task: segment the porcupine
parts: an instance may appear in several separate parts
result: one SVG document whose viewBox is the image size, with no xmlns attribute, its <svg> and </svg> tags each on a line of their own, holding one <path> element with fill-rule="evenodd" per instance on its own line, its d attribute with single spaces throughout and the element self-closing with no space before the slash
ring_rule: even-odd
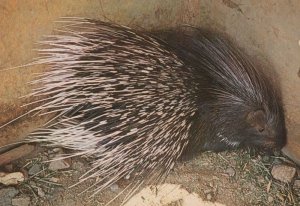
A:
<svg viewBox="0 0 300 206">
<path fill-rule="evenodd" d="M 64 18 L 65 26 L 58 34 L 50 35 L 40 43 L 45 46 L 39 50 L 40 56 L 35 63 L 47 65 L 49 69 L 32 82 L 37 88 L 28 96 L 38 98 L 39 105 L 29 113 L 52 114 L 56 116 L 42 128 L 30 134 L 27 141 L 32 142 L 45 143 L 49 146 L 62 147 L 75 151 L 73 155 L 91 157 L 92 165 L 89 171 L 81 177 L 80 182 L 92 177 L 102 177 L 95 183 L 96 193 L 128 175 L 151 175 L 159 171 L 160 176 L 168 174 L 183 153 L 211 150 L 220 151 L 248 146 L 268 148 L 281 147 L 285 144 L 285 126 L 280 91 L 265 73 L 254 66 L 242 52 L 217 34 L 207 33 L 192 27 L 193 35 L 183 29 L 158 32 L 166 38 L 145 32 L 140 32 L 120 25 L 88 19 L 76 18 Z"/>
</svg>

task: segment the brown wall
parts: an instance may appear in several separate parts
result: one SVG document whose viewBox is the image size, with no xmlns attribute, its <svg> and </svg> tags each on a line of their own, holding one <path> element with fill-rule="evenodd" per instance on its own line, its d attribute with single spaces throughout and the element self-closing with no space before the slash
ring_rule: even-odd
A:
<svg viewBox="0 0 300 206">
<path fill-rule="evenodd" d="M 33 49 L 34 43 L 40 39 L 42 35 L 51 33 L 55 25 L 53 21 L 62 16 L 77 16 L 101 19 L 107 18 L 116 22 L 138 28 L 153 29 L 171 27 L 177 24 L 187 23 L 189 24 L 214 28 L 227 33 L 237 41 L 240 46 L 244 48 L 252 55 L 274 67 L 280 78 L 286 107 L 289 130 L 289 142 L 295 142 L 291 145 L 299 144 L 289 148 L 294 150 L 293 155 L 300 151 L 300 133 L 299 129 L 300 119 L 300 76 L 299 72 L 300 66 L 300 0 L 271 0 L 267 1 L 255 0 L 150 0 L 75 0 L 49 0 L 1 0 L 0 5 L 0 70 L 27 63 L 35 56 Z M 19 97 L 28 93 L 31 88 L 24 83 L 33 78 L 32 74 L 43 69 L 35 67 L 28 67 L 19 69 L 4 70 L 0 71 L 0 125 L 25 112 L 23 108 L 19 108 L 22 102 Z M 27 117 L 25 121 L 19 121 L 15 124 L 0 130 L 0 146 L 21 138 L 29 131 L 38 126 L 42 122 Z"/>
</svg>

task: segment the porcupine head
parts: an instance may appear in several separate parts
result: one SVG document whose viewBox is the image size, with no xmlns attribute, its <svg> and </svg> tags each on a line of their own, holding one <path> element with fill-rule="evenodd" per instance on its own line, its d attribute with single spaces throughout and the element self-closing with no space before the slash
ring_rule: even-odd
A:
<svg viewBox="0 0 300 206">
<path fill-rule="evenodd" d="M 286 133 L 283 108 L 282 104 L 280 91 L 271 76 L 267 73 L 261 70 L 260 66 L 254 64 L 237 48 L 229 40 L 207 31 L 200 31 L 196 29 L 191 33 L 183 32 L 174 36 L 168 36 L 168 41 L 174 44 L 179 56 L 183 58 L 187 64 L 189 64 L 196 69 L 195 74 L 201 78 L 199 88 L 196 93 L 198 104 L 198 112 L 192 131 L 192 140 L 189 145 L 188 152 L 199 149 L 198 144 L 202 145 L 201 150 L 221 151 L 241 147 L 247 147 L 262 148 L 267 150 L 275 148 L 282 148 L 286 142 Z"/>
</svg>

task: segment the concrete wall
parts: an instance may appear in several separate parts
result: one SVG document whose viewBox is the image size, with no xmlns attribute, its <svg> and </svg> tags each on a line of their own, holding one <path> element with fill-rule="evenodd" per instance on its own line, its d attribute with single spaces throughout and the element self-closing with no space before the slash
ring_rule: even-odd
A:
<svg viewBox="0 0 300 206">
<path fill-rule="evenodd" d="M 62 16 L 81 16 L 105 20 L 106 19 L 140 29 L 153 29 L 171 27 L 177 24 L 187 23 L 193 25 L 214 28 L 227 33 L 232 37 L 250 54 L 274 68 L 279 75 L 282 87 L 289 131 L 289 142 L 291 146 L 285 151 L 295 155 L 300 159 L 300 133 L 299 129 L 300 119 L 300 83 L 300 11 L 300 0 L 271 0 L 267 1 L 255 0 L 137 0 L 63 0 L 42 1 L 38 0 L 0 0 L 0 125 L 14 118 L 23 113 L 25 109 L 20 107 L 22 101 L 19 97 L 26 94 L 31 90 L 30 86 L 25 84 L 28 80 L 32 79 L 34 73 L 42 70 L 44 68 L 28 67 L 20 69 L 3 70 L 3 69 L 28 63 L 35 55 L 33 50 L 35 42 L 39 40 L 43 34 L 50 34 L 55 25 L 53 21 Z M 0 146 L 20 139 L 43 122 L 32 117 L 20 120 L 11 126 L 0 129 Z"/>
</svg>

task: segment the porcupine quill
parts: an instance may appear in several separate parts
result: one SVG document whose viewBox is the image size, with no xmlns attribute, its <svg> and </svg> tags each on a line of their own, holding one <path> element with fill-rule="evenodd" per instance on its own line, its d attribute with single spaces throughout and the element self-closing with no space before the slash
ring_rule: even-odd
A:
<svg viewBox="0 0 300 206">
<path fill-rule="evenodd" d="M 40 99 L 34 103 L 41 103 L 28 113 L 41 115 L 52 114 L 56 116 L 43 127 L 30 134 L 26 141 L 30 142 L 45 143 L 49 146 L 66 148 L 74 151 L 73 156 L 82 156 L 90 158 L 92 165 L 89 171 L 81 177 L 79 182 L 95 177 L 101 177 L 90 187 L 95 187 L 95 194 L 128 175 L 140 176 L 157 174 L 161 177 L 168 174 L 182 154 L 206 150 L 220 151 L 248 146 L 267 148 L 282 147 L 285 143 L 285 126 L 280 91 L 265 73 L 256 68 L 243 53 L 229 42 L 216 35 L 192 27 L 193 35 L 183 30 L 160 31 L 163 38 L 158 35 L 141 32 L 116 24 L 81 18 L 63 18 L 62 20 L 66 25 L 56 34 L 50 35 L 40 42 L 39 57 L 33 64 L 46 64 L 49 69 L 32 82 L 36 87 L 28 97 Z"/>
</svg>

